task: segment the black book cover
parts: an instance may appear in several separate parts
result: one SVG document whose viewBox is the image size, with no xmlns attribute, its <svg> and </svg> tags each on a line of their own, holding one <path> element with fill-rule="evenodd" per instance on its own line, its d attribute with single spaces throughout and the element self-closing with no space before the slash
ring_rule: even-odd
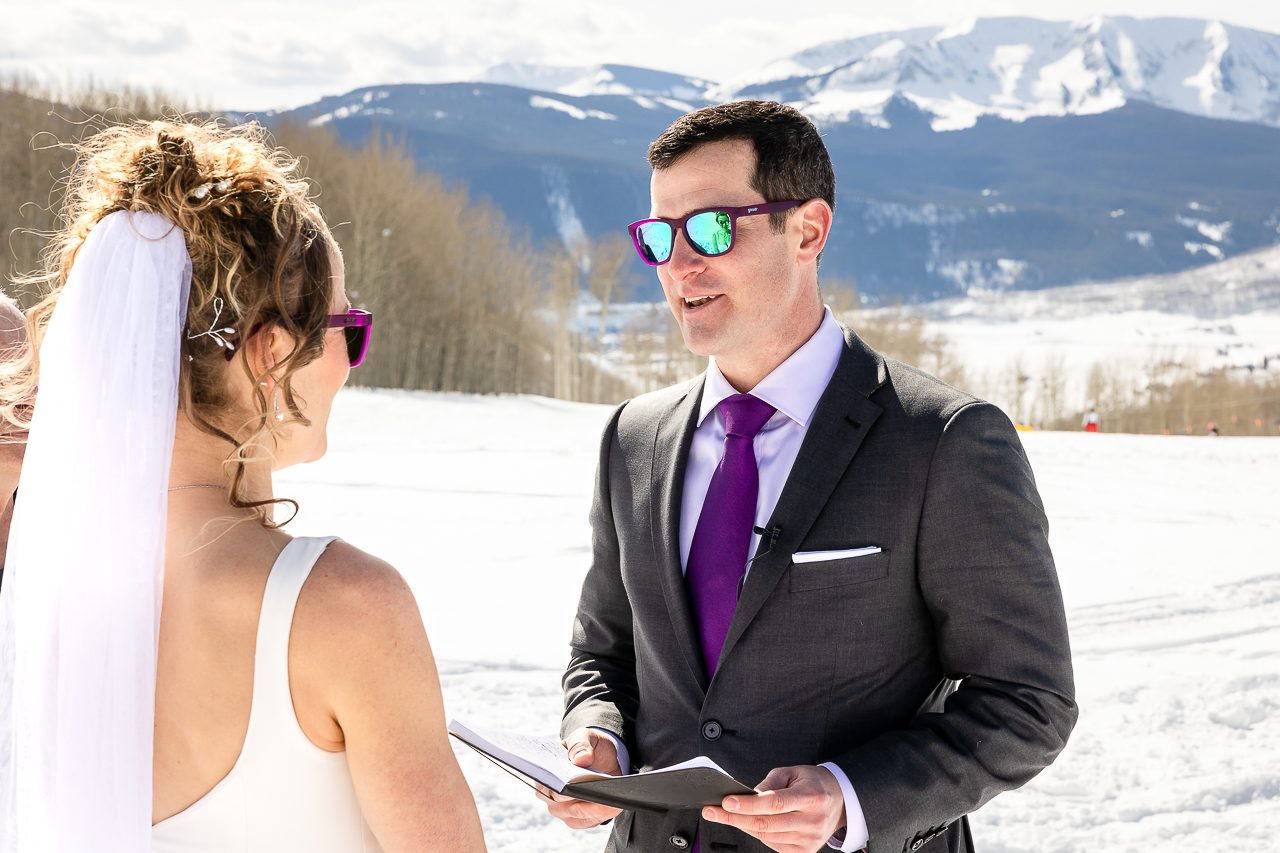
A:
<svg viewBox="0 0 1280 853">
<path fill-rule="evenodd" d="M 568 783 L 561 793 L 572 797 L 618 808 L 664 814 L 671 809 L 693 809 L 708 805 L 720 805 L 724 798 L 733 794 L 754 795 L 755 791 L 716 769 L 707 767 L 693 767 L 682 769 Z"/>
</svg>

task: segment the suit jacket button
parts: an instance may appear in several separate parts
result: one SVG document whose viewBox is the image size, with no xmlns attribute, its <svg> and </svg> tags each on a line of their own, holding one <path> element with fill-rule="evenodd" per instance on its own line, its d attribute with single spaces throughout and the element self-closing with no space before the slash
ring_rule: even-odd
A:
<svg viewBox="0 0 1280 853">
<path fill-rule="evenodd" d="M 679 834 L 674 834 L 669 840 L 671 845 L 676 848 L 682 850 L 687 849 L 690 844 L 689 840 L 685 837 Z"/>
<path fill-rule="evenodd" d="M 704 738 L 714 741 L 718 739 L 722 733 L 722 726 L 717 720 L 710 720 L 704 724 L 701 731 Z"/>
</svg>

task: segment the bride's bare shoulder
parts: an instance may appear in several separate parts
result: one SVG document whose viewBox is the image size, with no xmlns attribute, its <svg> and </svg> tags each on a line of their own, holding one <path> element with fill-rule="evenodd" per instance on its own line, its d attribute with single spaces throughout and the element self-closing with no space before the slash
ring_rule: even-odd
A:
<svg viewBox="0 0 1280 853">
<path fill-rule="evenodd" d="M 401 574 L 390 564 L 341 540 L 334 540 L 316 562 L 302 590 L 297 607 L 307 615 L 320 618 L 332 628 L 338 624 L 349 624 L 354 627 L 369 620 L 389 625 L 405 618 L 420 625 L 421 621 L 416 601 L 409 586 Z"/>
</svg>

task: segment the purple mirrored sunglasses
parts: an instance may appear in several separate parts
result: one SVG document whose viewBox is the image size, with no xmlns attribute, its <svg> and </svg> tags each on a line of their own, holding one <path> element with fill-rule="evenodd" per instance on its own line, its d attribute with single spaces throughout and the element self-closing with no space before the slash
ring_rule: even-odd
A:
<svg viewBox="0 0 1280 853">
<path fill-rule="evenodd" d="M 366 310 L 353 309 L 343 314 L 327 315 L 327 328 L 343 328 L 350 367 L 354 368 L 359 366 L 367 355 L 372 323 L 372 313 Z M 225 342 L 214 337 L 225 350 L 226 361 L 232 360 L 235 344 L 229 341 Z M 249 334 L 250 338 L 257 333 L 265 324 L 255 324 Z"/>
<path fill-rule="evenodd" d="M 711 208 L 694 211 L 679 219 L 644 219 L 631 224 L 628 229 L 637 253 L 649 266 L 660 266 L 669 262 L 674 246 L 676 232 L 683 231 L 691 248 L 702 256 L 713 257 L 727 253 L 732 249 L 736 236 L 736 222 L 738 218 L 786 211 L 805 203 L 796 199 L 738 207 Z"/>
</svg>

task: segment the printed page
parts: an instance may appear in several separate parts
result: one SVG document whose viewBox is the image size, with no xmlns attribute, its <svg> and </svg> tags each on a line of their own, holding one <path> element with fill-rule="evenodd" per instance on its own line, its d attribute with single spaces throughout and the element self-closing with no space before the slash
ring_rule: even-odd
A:
<svg viewBox="0 0 1280 853">
<path fill-rule="evenodd" d="M 587 778 L 607 778 L 602 774 L 574 765 L 568 758 L 566 749 L 558 739 L 532 736 L 464 724 L 455 719 L 450 722 L 448 730 L 464 741 L 499 759 L 558 792 L 571 780 Z"/>
</svg>

